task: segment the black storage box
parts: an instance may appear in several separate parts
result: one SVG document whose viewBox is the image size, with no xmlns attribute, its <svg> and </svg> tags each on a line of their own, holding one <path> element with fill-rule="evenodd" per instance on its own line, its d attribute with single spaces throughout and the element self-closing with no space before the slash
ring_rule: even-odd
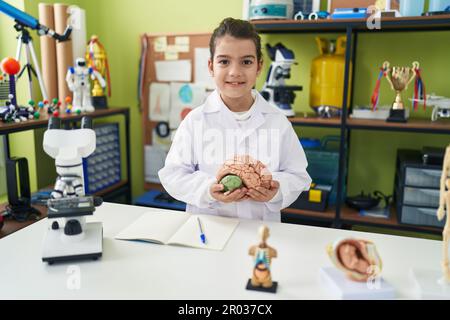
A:
<svg viewBox="0 0 450 320">
<path fill-rule="evenodd" d="M 439 183 L 442 170 L 442 165 L 436 165 L 424 164 L 422 151 L 417 150 L 399 149 L 397 153 L 397 157 L 394 193 L 394 203 L 396 204 L 398 223 L 427 226 L 441 227 L 442 225 L 432 213 L 437 211 L 438 203 Z"/>
<path fill-rule="evenodd" d="M 326 209 L 328 204 L 328 200 L 330 192 L 329 191 L 313 189 L 311 190 L 320 191 L 321 193 L 320 198 L 320 202 L 310 201 L 310 191 L 306 191 L 301 193 L 301 194 L 294 203 L 291 204 L 290 208 L 315 211 L 324 212 Z"/>
</svg>

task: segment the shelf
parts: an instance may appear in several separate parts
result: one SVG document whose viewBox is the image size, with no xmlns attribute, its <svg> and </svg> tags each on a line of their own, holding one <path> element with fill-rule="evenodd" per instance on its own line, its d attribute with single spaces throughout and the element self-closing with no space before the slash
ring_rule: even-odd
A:
<svg viewBox="0 0 450 320">
<path fill-rule="evenodd" d="M 305 210 L 292 208 L 287 208 L 282 210 L 282 214 L 284 213 L 298 215 L 302 218 L 311 218 L 316 220 L 333 221 L 335 217 L 335 207 L 329 207 L 325 212 L 321 212 L 309 210 Z"/>
<path fill-rule="evenodd" d="M 359 119 L 347 118 L 346 128 L 351 129 L 371 130 L 392 131 L 415 132 L 421 133 L 448 134 L 450 133 L 450 121 L 441 119 L 434 122 L 428 119 L 409 119 L 407 123 L 400 123 L 386 122 L 385 120 L 365 119 Z M 292 125 L 301 126 L 320 127 L 341 128 L 341 119 L 337 117 L 331 118 L 323 118 L 311 116 L 312 117 L 302 117 L 298 115 L 297 116 L 288 118 Z"/>
<path fill-rule="evenodd" d="M 296 117 L 291 117 L 287 119 L 294 125 L 297 125 L 315 127 L 325 127 L 340 128 L 341 124 L 341 119 L 339 118 L 324 118 L 312 116 L 310 117 L 302 117 L 298 115 L 294 116 Z"/>
<path fill-rule="evenodd" d="M 433 122 L 427 119 L 409 119 L 407 123 L 399 123 L 387 122 L 383 120 L 359 119 L 355 119 L 349 118 L 347 121 L 347 127 L 351 129 L 379 130 L 388 131 L 420 132 L 421 133 L 441 133 L 446 134 L 450 133 L 450 121 L 440 120 Z"/>
<path fill-rule="evenodd" d="M 45 206 L 37 205 L 33 205 L 32 207 L 36 208 L 41 214 L 38 219 L 39 220 L 30 220 L 22 222 L 14 221 L 16 220 L 11 220 L 8 218 L 5 219 L 3 228 L 0 231 L 0 239 L 13 233 L 34 223 L 46 217 L 47 217 L 47 209 Z M 0 204 L 0 212 L 4 211 L 7 204 Z"/>
<path fill-rule="evenodd" d="M 50 116 L 46 113 L 41 113 L 40 119 L 36 119 L 30 120 L 24 122 L 16 123 L 5 123 L 0 121 L 0 134 L 6 134 L 39 128 L 43 128 L 47 127 Z M 128 108 L 117 108 L 112 108 L 97 110 L 91 113 L 83 113 L 79 115 L 73 114 L 61 114 L 59 118 L 61 119 L 62 123 L 69 122 L 80 121 L 84 116 L 88 116 L 91 118 L 95 118 L 114 115 L 122 114 L 130 112 Z"/>
<path fill-rule="evenodd" d="M 103 190 L 96 192 L 95 195 L 98 196 L 102 197 L 121 188 L 128 185 L 128 181 L 126 180 L 122 181 L 121 181 Z"/>
<path fill-rule="evenodd" d="M 358 211 L 347 206 L 341 206 L 341 219 L 343 223 L 354 224 L 352 225 L 359 224 L 372 226 L 385 227 L 392 228 L 400 230 L 405 230 L 417 232 L 442 233 L 442 229 L 435 227 L 430 227 L 414 225 L 402 224 L 398 222 L 396 209 L 393 207 L 391 207 L 390 217 L 387 219 L 382 218 L 364 217 L 359 215 Z"/>
<path fill-rule="evenodd" d="M 407 31 L 418 31 L 441 30 L 450 29 L 450 15 L 443 15 L 439 16 L 421 17 L 381 18 L 381 29 L 369 29 L 367 26 L 367 18 L 355 19 L 335 19 L 313 20 L 315 21 L 305 20 L 301 21 L 297 20 L 253 20 L 251 22 L 259 33 L 277 33 L 328 32 L 344 32 L 349 28 L 361 32 Z"/>
<path fill-rule="evenodd" d="M 158 190 L 162 192 L 165 192 L 165 190 L 161 184 L 157 183 L 153 183 L 145 182 L 144 184 L 144 188 L 146 191 L 153 190 Z"/>
</svg>

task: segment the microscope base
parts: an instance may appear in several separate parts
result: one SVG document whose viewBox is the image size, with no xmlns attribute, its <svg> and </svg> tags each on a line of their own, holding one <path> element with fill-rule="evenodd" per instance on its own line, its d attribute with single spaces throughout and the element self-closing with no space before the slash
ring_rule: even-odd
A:
<svg viewBox="0 0 450 320">
<path fill-rule="evenodd" d="M 43 262 L 47 262 L 50 264 L 57 262 L 62 262 L 91 259 L 96 260 L 102 256 L 103 244 L 103 230 L 101 222 L 87 223 L 84 228 L 85 236 L 83 240 L 78 242 L 68 243 L 63 242 L 61 238 L 64 232 L 63 228 L 56 230 L 48 229 L 44 243 L 42 258 Z"/>
</svg>

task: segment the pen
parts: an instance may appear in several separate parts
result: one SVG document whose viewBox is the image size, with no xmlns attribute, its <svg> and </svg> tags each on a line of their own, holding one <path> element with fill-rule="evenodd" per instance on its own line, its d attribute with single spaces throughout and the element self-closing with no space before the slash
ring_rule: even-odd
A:
<svg viewBox="0 0 450 320">
<path fill-rule="evenodd" d="M 203 244 L 206 244 L 206 238 L 204 233 L 203 230 L 200 220 L 200 219 L 201 218 L 197 217 L 200 230 L 200 238 Z"/>
</svg>

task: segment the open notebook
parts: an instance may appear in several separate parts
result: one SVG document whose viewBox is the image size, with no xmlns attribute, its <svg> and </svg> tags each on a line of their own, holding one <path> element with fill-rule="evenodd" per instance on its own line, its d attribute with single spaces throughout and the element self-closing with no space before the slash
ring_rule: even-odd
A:
<svg viewBox="0 0 450 320">
<path fill-rule="evenodd" d="M 207 215 L 194 215 L 184 212 L 163 212 L 151 211 L 143 214 L 134 222 L 118 234 L 114 239 L 123 240 L 139 240 L 162 244 L 176 245 L 222 251 L 240 221 L 236 219 Z M 200 236 L 200 228 L 198 222 L 198 218 L 200 219 L 203 231 L 206 237 L 206 244 L 202 243 Z"/>
</svg>

